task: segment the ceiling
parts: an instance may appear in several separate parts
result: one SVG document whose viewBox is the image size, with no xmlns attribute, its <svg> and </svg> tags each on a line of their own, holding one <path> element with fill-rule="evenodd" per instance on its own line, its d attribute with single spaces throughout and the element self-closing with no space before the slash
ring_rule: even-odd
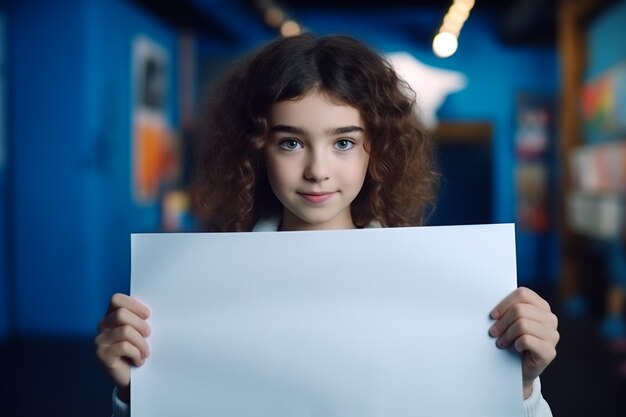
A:
<svg viewBox="0 0 626 417">
<path fill-rule="evenodd" d="M 161 19 L 178 28 L 190 29 L 207 36 L 227 42 L 253 38 L 267 30 L 256 6 L 257 0 L 218 1 L 214 0 L 181 0 L 173 1 L 151 0 L 131 0 Z M 556 43 L 558 0 L 475 0 L 474 10 L 495 15 L 497 23 L 496 31 L 500 40 L 505 44 L 555 47 Z M 310 10 L 333 12 L 351 10 L 388 10 L 396 8 L 421 8 L 440 9 L 443 16 L 453 0 L 270 0 L 274 3 L 285 8 L 290 14 L 297 17 L 298 13 Z M 616 0 L 595 0 L 596 10 L 600 10 Z"/>
<path fill-rule="evenodd" d="M 502 42 L 510 44 L 525 44 L 554 46 L 556 42 L 556 0 L 476 0 L 474 10 L 495 14 L 499 23 L 497 31 Z M 312 9 L 319 10 L 374 10 L 400 8 L 422 8 L 441 9 L 442 17 L 453 2 L 450 0 L 277 0 L 277 3 L 282 5 L 295 14 L 300 10 Z"/>
</svg>

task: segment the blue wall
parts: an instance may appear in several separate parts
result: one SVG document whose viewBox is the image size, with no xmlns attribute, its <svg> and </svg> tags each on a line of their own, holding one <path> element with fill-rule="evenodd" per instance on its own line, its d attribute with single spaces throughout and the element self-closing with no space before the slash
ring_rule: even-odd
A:
<svg viewBox="0 0 626 417">
<path fill-rule="evenodd" d="M 9 318 L 8 275 L 8 252 L 7 209 L 7 164 L 8 159 L 7 152 L 7 131 L 6 120 L 7 114 L 6 101 L 6 36 L 5 13 L 0 11 L 0 341 L 6 338 L 9 332 Z"/>
<path fill-rule="evenodd" d="M 8 252 L 7 242 L 8 244 L 7 217 L 6 209 L 7 203 L 6 176 L 6 170 L 0 162 L 0 342 L 5 339 L 9 332 L 9 312 L 8 265 Z"/>
<path fill-rule="evenodd" d="M 471 14 L 461 33 L 458 52 L 448 59 L 439 59 L 433 53 L 431 47 L 432 29 L 437 27 L 442 18 L 441 11 L 407 9 L 398 11 L 328 13 L 312 11 L 296 17 L 310 30 L 319 34 L 343 32 L 357 36 L 385 52 L 392 52 L 402 50 L 409 52 L 425 64 L 463 72 L 468 78 L 467 89 L 449 95 L 439 112 L 440 120 L 477 120 L 490 121 L 494 127 L 493 148 L 493 222 L 515 222 L 515 203 L 514 170 L 515 165 L 514 142 L 516 93 L 527 92 L 557 96 L 557 56 L 555 48 L 512 47 L 501 45 L 494 31 L 497 25 L 492 16 L 475 12 Z M 545 277 L 554 280 L 558 274 L 558 258 L 556 237 L 554 233 L 542 237 L 518 231 L 517 242 L 519 281 L 526 284 L 538 277 Z"/>
<path fill-rule="evenodd" d="M 15 236 L 16 330 L 22 334 L 94 334 L 111 292 L 128 289 L 129 269 L 129 232 L 155 230 L 159 223 L 157 205 L 138 207 L 133 204 L 130 191 L 131 131 L 130 117 L 131 95 L 131 43 L 134 36 L 143 32 L 170 52 L 172 61 L 170 85 L 175 85 L 177 40 L 174 32 L 120 0 L 69 0 L 57 2 L 28 0 L 13 3 L 9 9 L 10 43 L 9 68 L 13 93 L 10 99 L 11 116 L 12 208 Z M 168 105 L 172 123 L 177 123 L 174 88 L 170 93 Z"/>
<path fill-rule="evenodd" d="M 130 252 L 130 233 L 156 231 L 160 226 L 160 210 L 158 204 L 138 205 L 132 200 L 131 171 L 132 147 L 131 135 L 132 127 L 131 55 L 133 39 L 138 35 L 146 36 L 166 50 L 169 55 L 168 99 L 166 104 L 169 123 L 175 130 L 179 123 L 177 102 L 178 96 L 178 39 L 175 31 L 120 0 L 111 1 L 99 0 L 90 2 L 86 17 L 88 37 L 91 43 L 87 57 L 87 136 L 90 140 L 89 167 L 86 177 L 89 192 L 85 214 L 88 227 L 87 242 L 90 246 L 87 275 L 95 277 L 96 286 L 93 290 L 95 310 L 93 314 L 99 319 L 111 294 L 120 291 L 129 292 Z"/>
<path fill-rule="evenodd" d="M 75 331 L 77 320 L 85 327 L 85 311 L 89 311 L 90 300 L 85 297 L 90 283 L 84 275 L 85 249 L 82 239 L 84 228 L 82 223 L 84 195 L 80 156 L 84 136 L 85 110 L 83 94 L 85 52 L 83 22 L 84 5 L 79 2 L 26 1 L 12 4 L 9 16 L 9 74 L 12 86 L 10 98 L 11 154 L 11 170 L 14 183 L 11 204 L 15 232 L 14 251 L 14 270 L 16 286 L 16 327 L 27 332 L 48 330 Z"/>
</svg>

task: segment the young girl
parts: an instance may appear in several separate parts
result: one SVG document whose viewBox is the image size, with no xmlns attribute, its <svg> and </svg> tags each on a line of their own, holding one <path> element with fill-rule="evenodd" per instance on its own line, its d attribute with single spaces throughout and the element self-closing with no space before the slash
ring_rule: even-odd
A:
<svg viewBox="0 0 626 417">
<path fill-rule="evenodd" d="M 208 118 L 207 134 L 199 148 L 198 203 L 208 228 L 221 231 L 349 229 L 353 228 L 410 226 L 422 223 L 428 206 L 433 200 L 437 176 L 433 168 L 433 146 L 416 117 L 414 97 L 407 96 L 404 84 L 384 59 L 359 41 L 345 36 L 316 37 L 307 34 L 274 41 L 239 63 L 216 91 L 210 95 L 214 98 Z M 495 322 L 489 330 L 499 348 L 513 347 L 522 354 L 524 407 L 527 416 L 552 416 L 540 392 L 539 376 L 556 355 L 555 347 L 558 341 L 557 320 L 546 302 L 528 288 L 518 288 L 490 311 Z M 142 366 L 149 356 L 148 337 L 151 332 L 146 320 L 150 313 L 139 301 L 122 294 L 114 294 L 96 340 L 98 357 L 116 384 L 113 401 L 115 416 L 129 415 L 130 366 Z"/>
</svg>

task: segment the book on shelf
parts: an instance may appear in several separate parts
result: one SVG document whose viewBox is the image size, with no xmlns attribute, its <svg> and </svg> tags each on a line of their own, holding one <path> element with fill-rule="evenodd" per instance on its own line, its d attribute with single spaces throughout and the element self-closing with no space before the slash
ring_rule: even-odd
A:
<svg viewBox="0 0 626 417">
<path fill-rule="evenodd" d="M 579 147 L 572 155 L 570 162 L 573 188 L 567 197 L 567 209 L 568 221 L 573 230 L 587 236 L 602 239 L 610 239 L 623 234 L 626 227 L 626 211 L 625 207 L 626 195 L 626 140 L 621 140 Z"/>
</svg>

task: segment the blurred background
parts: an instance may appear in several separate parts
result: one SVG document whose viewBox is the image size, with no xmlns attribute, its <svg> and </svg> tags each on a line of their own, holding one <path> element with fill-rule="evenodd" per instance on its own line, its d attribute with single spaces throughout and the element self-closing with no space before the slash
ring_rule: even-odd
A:
<svg viewBox="0 0 626 417">
<path fill-rule="evenodd" d="M 197 231 L 188 196 L 191 165 L 188 147 L 200 121 L 203 89 L 237 58 L 262 43 L 305 30 L 320 34 L 345 33 L 358 37 L 388 55 L 400 73 L 413 85 L 438 143 L 443 180 L 436 213 L 428 220 L 431 225 L 516 222 L 518 283 L 533 288 L 550 301 L 560 320 L 561 339 L 556 360 L 543 376 L 543 391 L 556 416 L 626 416 L 626 235 L 624 202 L 626 193 L 626 0 L 468 0 L 315 0 L 176 0 L 0 0 L 0 335 L 1 415 L 108 416 L 112 386 L 96 363 L 93 339 L 111 293 L 129 290 L 130 232 Z"/>
</svg>

